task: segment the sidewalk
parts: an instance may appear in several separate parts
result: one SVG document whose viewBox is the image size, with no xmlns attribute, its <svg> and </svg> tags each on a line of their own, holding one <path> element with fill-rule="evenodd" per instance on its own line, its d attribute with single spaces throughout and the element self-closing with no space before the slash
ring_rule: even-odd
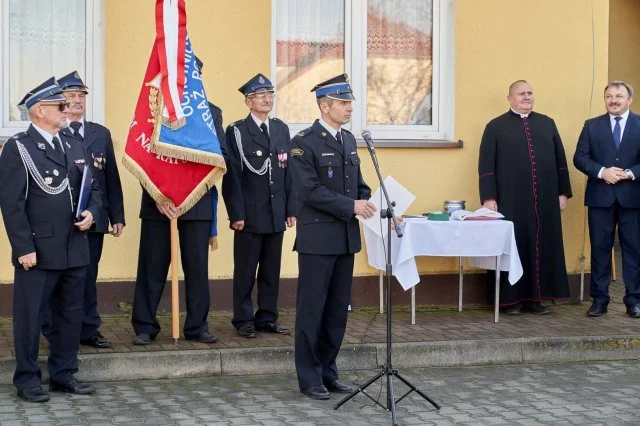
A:
<svg viewBox="0 0 640 426">
<path fill-rule="evenodd" d="M 411 325 L 408 306 L 397 306 L 393 313 L 393 365 L 398 368 L 449 365 L 503 364 L 589 360 L 640 359 L 640 320 L 628 318 L 621 300 L 624 288 L 620 278 L 612 286 L 612 301 L 607 315 L 600 318 L 589 318 L 584 315 L 590 304 L 567 304 L 551 306 L 551 315 L 524 314 L 517 316 L 501 315 L 499 324 L 493 323 L 493 310 L 489 308 L 468 308 L 461 312 L 454 308 L 418 307 L 415 325 Z M 118 380 L 226 374 L 224 375 L 279 373 L 294 372 L 293 355 L 294 337 L 259 333 L 255 340 L 238 337 L 230 322 L 231 312 L 211 312 L 209 320 L 210 330 L 219 336 L 219 342 L 209 345 L 180 339 L 176 346 L 171 337 L 171 319 L 169 315 L 159 316 L 162 330 L 156 341 L 148 346 L 132 345 L 133 332 L 127 315 L 103 317 L 102 333 L 114 344 L 111 349 L 101 350 L 80 346 L 80 377 L 87 380 Z M 375 369 L 386 361 L 386 315 L 369 308 L 355 310 L 350 316 L 339 363 L 341 369 Z M 0 383 L 10 383 L 14 365 L 12 322 L 10 318 L 0 318 Z M 296 314 L 292 311 L 283 311 L 279 321 L 283 326 L 293 328 Z M 43 338 L 40 353 L 46 355 L 47 345 Z"/>
</svg>

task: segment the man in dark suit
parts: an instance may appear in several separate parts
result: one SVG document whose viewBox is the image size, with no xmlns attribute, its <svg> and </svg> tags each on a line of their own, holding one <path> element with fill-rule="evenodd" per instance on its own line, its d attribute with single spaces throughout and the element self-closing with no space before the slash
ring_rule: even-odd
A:
<svg viewBox="0 0 640 426">
<path fill-rule="evenodd" d="M 614 242 L 615 229 L 617 225 L 622 255 L 623 271 L 626 293 L 623 299 L 628 315 L 633 318 L 640 318 L 640 180 L 640 116 L 630 111 L 634 88 L 622 81 L 613 81 L 606 86 L 604 96 L 607 114 L 585 121 L 574 157 L 574 165 L 588 177 L 585 195 L 585 206 L 587 206 L 591 248 L 591 271 L 590 294 L 594 300 L 586 316 L 597 317 L 606 313 L 610 299 L 608 290 L 611 276 L 611 252 Z"/>
<path fill-rule="evenodd" d="M 49 304 L 51 315 L 48 366 L 50 377 L 49 390 L 79 394 L 93 393 L 93 387 L 77 382 L 74 377 L 82 318 L 82 302 L 84 277 L 90 256 L 87 238 L 87 232 L 100 210 L 101 199 L 96 181 L 82 188 L 90 193 L 88 203 L 79 205 L 82 176 L 87 165 L 83 148 L 78 142 L 59 133 L 66 124 L 67 103 L 58 84 L 51 78 L 27 94 L 19 105 L 27 108 L 32 123 L 26 132 L 18 133 L 6 142 L 0 156 L 0 207 L 12 250 L 11 258 L 14 268 L 14 285 L 13 318 L 16 367 L 13 382 L 21 398 L 31 402 L 44 402 L 50 397 L 41 387 L 41 373 L 37 363 L 41 325 L 40 310 L 43 303 Z"/>
<path fill-rule="evenodd" d="M 302 393 L 313 399 L 328 399 L 331 392 L 351 393 L 352 387 L 340 381 L 335 361 L 343 339 L 347 320 L 347 310 L 350 298 L 355 253 L 361 250 L 360 227 L 355 215 L 372 217 L 376 209 L 368 200 L 371 192 L 362 177 L 355 137 L 342 126 L 350 121 L 353 97 L 346 73 L 319 84 L 314 88 L 321 116 L 312 126 L 298 133 L 291 141 L 290 160 L 293 175 L 294 187 L 301 204 L 297 224 L 297 235 L 294 249 L 298 252 L 299 275 L 298 279 L 295 334 L 295 361 L 299 387 Z"/>
<path fill-rule="evenodd" d="M 142 219 L 137 276 L 135 287 L 132 317 L 131 321 L 136 335 L 133 341 L 134 345 L 148 345 L 155 339 L 160 330 L 160 325 L 156 318 L 156 313 L 165 285 L 171 258 L 170 253 L 170 219 L 177 218 L 176 206 L 156 203 L 143 188 L 140 213 Z M 215 343 L 219 338 L 209 331 L 207 321 L 210 305 L 210 298 L 208 274 L 209 235 L 213 219 L 213 207 L 214 191 L 218 191 L 214 186 L 189 210 L 178 218 L 178 227 L 181 258 L 184 275 L 187 313 L 183 331 L 186 339 L 204 343 Z M 222 110 L 210 103 L 210 108 L 220 146 L 224 148 L 224 131 L 222 127 Z M 197 69 L 202 70 L 202 62 L 196 57 Z"/>
<path fill-rule="evenodd" d="M 122 233 L 125 223 L 124 206 L 122 188 L 110 132 L 105 126 L 85 120 L 87 87 L 81 79 L 77 70 L 57 80 L 70 106 L 67 116 L 67 127 L 62 130 L 63 134 L 76 138 L 83 144 L 94 177 L 97 181 L 102 194 L 102 208 L 88 234 L 91 261 L 87 268 L 84 290 L 83 320 L 80 340 L 82 344 L 98 348 L 108 348 L 112 345 L 100 332 L 101 319 L 97 310 L 97 293 L 96 284 L 105 234 L 109 233 L 118 238 Z M 109 231 L 109 223 L 113 229 Z"/>
<path fill-rule="evenodd" d="M 250 112 L 247 117 L 228 126 L 226 134 L 227 148 L 227 171 L 222 184 L 222 191 L 231 226 L 234 232 L 233 314 L 232 323 L 240 336 L 251 338 L 256 337 L 256 330 L 279 334 L 289 334 L 290 330 L 278 325 L 278 296 L 282 246 L 285 226 L 292 227 L 295 223 L 295 198 L 291 193 L 291 178 L 288 167 L 289 127 L 278 118 L 269 118 L 268 114 L 273 108 L 274 88 L 270 80 L 262 74 L 257 74 L 238 90 L 245 96 L 245 102 Z M 258 289 L 258 310 L 254 313 L 251 295 L 257 277 Z"/>
</svg>

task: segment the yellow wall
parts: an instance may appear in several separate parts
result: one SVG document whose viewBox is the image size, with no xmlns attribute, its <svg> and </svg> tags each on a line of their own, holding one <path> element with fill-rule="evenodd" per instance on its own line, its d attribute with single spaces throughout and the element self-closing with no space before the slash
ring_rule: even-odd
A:
<svg viewBox="0 0 640 426">
<path fill-rule="evenodd" d="M 444 199 L 466 199 L 468 208 L 478 208 L 477 165 L 479 141 L 486 121 L 507 110 L 506 93 L 509 83 L 520 78 L 528 79 L 534 87 L 537 110 L 555 118 L 570 162 L 583 120 L 603 111 L 600 90 L 606 82 L 608 71 L 608 2 L 585 0 L 540 0 L 533 2 L 505 0 L 456 0 L 455 138 L 464 140 L 464 148 L 449 150 L 414 149 L 379 149 L 378 154 L 384 173 L 392 175 L 418 196 L 410 211 L 415 213 L 441 208 Z M 218 0 L 188 0 L 187 5 L 188 26 L 196 54 L 204 61 L 204 80 L 209 99 L 223 108 L 225 125 L 246 115 L 246 109 L 237 88 L 257 72 L 270 73 L 270 1 L 260 0 L 233 2 Z M 152 1 L 107 0 L 105 4 L 106 124 L 112 131 L 117 155 L 121 155 L 154 36 Z M 131 280 L 135 278 L 138 248 L 140 187 L 131 175 L 121 166 L 128 224 L 121 239 L 107 238 L 100 274 L 101 280 Z M 579 271 L 579 254 L 582 246 L 584 210 L 583 206 L 584 177 L 570 165 L 574 196 L 563 216 L 565 248 L 568 272 Z M 221 202 L 219 226 L 221 248 L 210 256 L 211 278 L 231 277 L 232 272 L 232 234 L 227 228 L 226 213 Z M 297 257 L 291 250 L 294 232 L 286 232 L 282 275 L 289 278 L 297 275 Z M 419 260 L 420 270 L 425 273 L 457 270 L 454 259 L 429 259 Z M 375 188 L 375 176 L 366 152 L 361 150 L 364 178 Z M 367 264 L 365 253 L 360 253 L 356 260 L 355 275 L 376 274 Z M 3 266 L 0 270 L 0 281 L 11 282 L 11 268 Z M 595 58 L 592 54 L 592 3 L 595 8 Z M 9 248 L 3 230 L 0 234 L 0 254 Z M 589 108 L 592 80 L 596 81 L 593 108 Z"/>
<path fill-rule="evenodd" d="M 610 0 L 609 33 L 609 80 L 624 80 L 630 83 L 636 90 L 640 89 L 640 55 L 636 54 L 640 46 L 640 2 L 636 0 Z M 638 111 L 637 104 L 635 110 Z"/>
</svg>

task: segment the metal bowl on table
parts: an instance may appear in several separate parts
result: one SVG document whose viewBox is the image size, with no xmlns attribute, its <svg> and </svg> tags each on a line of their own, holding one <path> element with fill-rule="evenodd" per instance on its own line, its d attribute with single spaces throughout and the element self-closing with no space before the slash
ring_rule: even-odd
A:
<svg viewBox="0 0 640 426">
<path fill-rule="evenodd" d="M 449 215 L 455 211 L 460 210 L 464 210 L 465 208 L 465 200 L 446 200 L 444 203 L 444 209 L 443 207 L 444 212 L 448 214 Z"/>
</svg>

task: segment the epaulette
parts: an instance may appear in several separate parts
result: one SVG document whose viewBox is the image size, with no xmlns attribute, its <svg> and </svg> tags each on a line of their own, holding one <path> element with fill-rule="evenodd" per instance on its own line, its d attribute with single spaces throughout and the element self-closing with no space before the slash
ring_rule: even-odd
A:
<svg viewBox="0 0 640 426">
<path fill-rule="evenodd" d="M 8 139 L 7 141 L 18 140 L 24 138 L 28 136 L 28 133 L 26 132 L 19 132 Z"/>
<path fill-rule="evenodd" d="M 295 135 L 297 136 L 304 137 L 310 134 L 310 129 L 305 129 L 300 131 Z"/>
<path fill-rule="evenodd" d="M 347 129 L 343 127 L 341 127 L 341 130 L 353 135 L 352 132 L 351 132 Z"/>
<path fill-rule="evenodd" d="M 238 120 L 230 124 L 229 123 L 229 127 L 237 126 L 238 125 L 244 122 L 244 118 L 239 120 Z"/>
<path fill-rule="evenodd" d="M 271 121 L 272 120 L 279 123 L 283 124 L 287 124 L 285 122 L 280 119 L 276 117 L 271 117 Z"/>
</svg>

